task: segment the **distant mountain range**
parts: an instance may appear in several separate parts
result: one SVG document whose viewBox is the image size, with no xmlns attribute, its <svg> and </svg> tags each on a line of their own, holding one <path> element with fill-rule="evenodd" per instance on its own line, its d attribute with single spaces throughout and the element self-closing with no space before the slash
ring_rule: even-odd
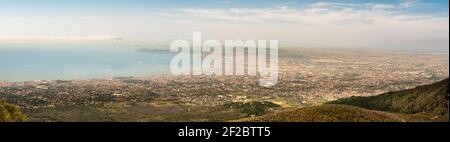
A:
<svg viewBox="0 0 450 142">
<path fill-rule="evenodd" d="M 272 114 L 242 120 L 242 121 L 285 122 L 359 122 L 374 122 L 397 121 L 449 121 L 449 96 L 448 89 L 449 79 L 444 80 L 433 84 L 421 86 L 411 89 L 385 93 L 380 95 L 367 97 L 352 97 L 333 101 L 323 105 L 289 110 Z"/>
</svg>

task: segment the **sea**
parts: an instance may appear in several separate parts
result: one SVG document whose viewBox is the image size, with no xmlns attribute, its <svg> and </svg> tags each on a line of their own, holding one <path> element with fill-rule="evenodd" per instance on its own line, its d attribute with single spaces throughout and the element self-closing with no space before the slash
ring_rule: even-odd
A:
<svg viewBox="0 0 450 142">
<path fill-rule="evenodd" d="M 173 57 L 177 53 L 170 53 L 167 47 L 163 48 L 152 47 L 152 48 L 119 47 L 115 46 L 113 47 L 103 46 L 99 47 L 95 46 L 71 47 L 30 47 L 16 47 L 0 46 L 0 81 L 20 82 L 38 80 L 77 80 L 96 79 L 116 77 L 134 77 L 154 75 L 165 74 L 170 74 L 170 63 Z M 394 50 L 388 51 L 391 52 L 423 54 L 444 54 L 448 55 L 448 48 L 436 50 L 432 48 L 427 48 L 426 50 L 422 49 Z"/>
<path fill-rule="evenodd" d="M 75 48 L 24 48 L 10 48 L 0 47 L 0 81 L 6 81 L 17 82 L 37 80 L 70 80 L 91 79 L 115 77 L 128 77 L 143 76 L 159 74 L 166 74 L 170 73 L 170 61 L 174 55 L 167 50 L 157 50 L 147 49 L 145 50 L 133 48 L 121 48 L 95 47 L 83 47 L 79 49 Z"/>
</svg>

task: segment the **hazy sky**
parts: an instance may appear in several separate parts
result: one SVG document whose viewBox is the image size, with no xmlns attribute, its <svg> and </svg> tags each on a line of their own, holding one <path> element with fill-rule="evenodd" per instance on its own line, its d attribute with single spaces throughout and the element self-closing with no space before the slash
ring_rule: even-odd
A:
<svg viewBox="0 0 450 142">
<path fill-rule="evenodd" d="M 361 0 L 349 0 L 329 1 L 307 0 L 297 1 L 293 0 L 277 1 L 260 0 L 250 1 L 219 0 L 215 1 L 147 0 L 31 0 L 0 0 L 0 48 L 8 45 L 42 43 L 103 43 L 139 45 L 167 44 L 176 39 L 190 39 L 194 31 L 203 32 L 203 39 L 263 39 L 270 40 L 275 39 L 280 41 L 281 46 L 298 47 L 348 47 L 371 48 L 449 48 L 449 15 L 448 0 L 379 0 L 375 1 Z"/>
</svg>

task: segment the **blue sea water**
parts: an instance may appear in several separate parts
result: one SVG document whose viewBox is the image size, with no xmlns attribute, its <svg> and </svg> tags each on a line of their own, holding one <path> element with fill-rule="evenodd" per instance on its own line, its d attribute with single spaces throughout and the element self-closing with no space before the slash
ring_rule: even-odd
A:
<svg viewBox="0 0 450 142">
<path fill-rule="evenodd" d="M 168 52 L 140 52 L 133 48 L 114 49 L 100 48 L 91 48 L 87 50 L 63 49 L 22 48 L 0 48 L 0 81 L 19 81 L 42 80 L 58 80 L 87 79 L 111 77 L 138 76 L 143 76 L 157 74 L 164 74 L 169 73 L 169 69 L 170 61 L 173 55 Z"/>
</svg>

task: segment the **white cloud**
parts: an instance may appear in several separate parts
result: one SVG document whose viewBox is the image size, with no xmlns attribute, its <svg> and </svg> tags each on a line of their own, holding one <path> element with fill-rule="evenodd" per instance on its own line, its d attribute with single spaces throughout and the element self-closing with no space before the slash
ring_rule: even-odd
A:
<svg viewBox="0 0 450 142">
<path fill-rule="evenodd" d="M 412 7 L 417 4 L 417 1 L 415 0 L 402 0 L 404 1 L 400 3 L 399 6 L 404 8 L 408 8 Z"/>
<path fill-rule="evenodd" d="M 372 10 L 383 10 L 395 8 L 395 6 L 386 4 L 376 4 L 372 6 Z"/>
<path fill-rule="evenodd" d="M 127 15 L 100 16 L 96 15 L 88 16 L 76 16 L 64 15 L 59 17 L 52 15 L 32 15 L 28 17 L 14 15 L 10 15 L 0 22 L 0 42 L 7 39 L 16 41 L 29 39 L 53 40 L 98 41 L 102 40 L 107 41 L 122 39 L 116 37 L 126 37 L 127 42 L 138 41 L 142 44 L 164 42 L 156 39 L 163 39 L 170 45 L 170 41 L 178 39 L 190 39 L 193 31 L 199 31 L 203 33 L 205 39 L 209 38 L 221 40 L 232 39 L 279 39 L 282 46 L 301 47 L 356 47 L 395 48 L 399 47 L 414 48 L 435 47 L 448 48 L 449 22 L 448 16 L 429 13 L 408 13 L 404 11 L 407 7 L 416 6 L 407 0 L 397 4 L 365 3 L 354 4 L 350 3 L 333 3 L 319 2 L 301 7 L 285 6 L 279 6 L 260 8 L 233 8 L 221 9 L 197 8 L 175 9 L 171 11 L 152 13 L 135 13 Z M 40 35 L 95 35 L 93 36 L 38 36 Z M 31 37 L 19 35 L 33 35 Z M 104 35 L 117 35 L 115 36 L 101 36 Z M 15 37 L 9 35 L 17 35 Z"/>
<path fill-rule="evenodd" d="M 0 36 L 0 41 L 123 41 L 124 39 L 119 37 L 107 35 L 94 35 L 92 36 Z"/>
<path fill-rule="evenodd" d="M 114 36 L 106 35 L 93 35 L 91 36 L 0 36 L 0 48 L 30 48 L 59 49 L 94 49 L 98 47 L 130 47 L 129 41 L 127 41 L 122 38 Z"/>
<path fill-rule="evenodd" d="M 311 5 L 305 9 L 294 9 L 286 7 L 263 8 L 259 9 L 238 8 L 222 9 L 181 9 L 171 13 L 159 14 L 165 16 L 170 16 L 171 18 L 188 19 L 196 20 L 197 19 L 207 19 L 244 22 L 265 23 L 278 22 L 282 21 L 303 23 L 320 25 L 329 24 L 335 24 L 344 21 L 368 21 L 383 22 L 384 19 L 387 22 L 401 22 L 407 19 L 425 20 L 440 19 L 445 18 L 445 17 L 429 14 L 416 15 L 404 13 L 400 11 L 390 10 L 399 8 L 395 5 L 379 4 L 374 3 L 360 4 L 330 3 L 319 2 Z"/>
<path fill-rule="evenodd" d="M 398 4 L 365 3 L 361 4 L 341 3 L 329 3 L 321 2 L 312 4 L 302 9 L 298 9 L 287 7 L 257 8 L 204 9 L 181 9 L 171 13 L 165 13 L 173 19 L 182 19 L 191 23 L 197 23 L 202 24 L 203 21 L 207 21 L 204 26 L 209 28 L 192 28 L 198 31 L 221 34 L 211 34 L 215 37 L 231 38 L 236 37 L 266 38 L 277 39 L 289 46 L 315 46 L 338 47 L 373 47 L 378 48 L 409 47 L 413 48 L 424 47 L 433 47 L 448 48 L 448 16 L 444 17 L 440 15 L 428 14 L 413 14 L 402 11 L 402 9 L 412 6 L 416 2 L 410 1 L 405 1 Z"/>
<path fill-rule="evenodd" d="M 220 1 L 219 2 L 219 3 L 226 4 L 230 4 L 231 2 L 231 0 L 222 0 Z"/>
</svg>

